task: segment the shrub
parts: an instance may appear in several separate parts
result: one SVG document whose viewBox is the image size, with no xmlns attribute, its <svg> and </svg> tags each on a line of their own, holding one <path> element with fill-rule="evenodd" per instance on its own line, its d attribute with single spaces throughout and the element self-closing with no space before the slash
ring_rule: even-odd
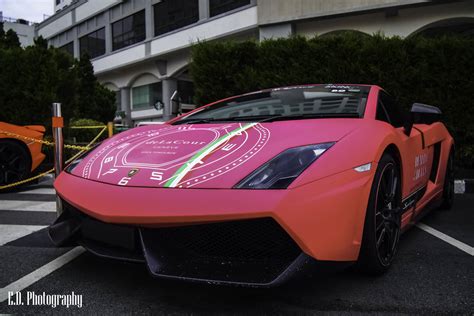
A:
<svg viewBox="0 0 474 316">
<path fill-rule="evenodd" d="M 404 39 L 397 37 L 386 37 L 380 34 L 369 36 L 347 33 L 349 34 L 310 38 L 296 37 L 258 42 L 253 41 L 235 42 L 202 42 L 193 46 L 191 72 L 195 85 L 195 101 L 199 106 L 225 97 L 261 89 L 287 85 L 310 83 L 364 83 L 380 85 L 396 98 L 397 102 L 407 110 L 413 102 L 421 102 L 437 106 L 443 111 L 445 122 L 456 141 L 458 162 L 461 166 L 474 167 L 474 118 L 473 101 L 474 82 L 471 78 L 474 67 L 474 39 L 451 37 L 432 38 L 412 37 Z"/>
</svg>

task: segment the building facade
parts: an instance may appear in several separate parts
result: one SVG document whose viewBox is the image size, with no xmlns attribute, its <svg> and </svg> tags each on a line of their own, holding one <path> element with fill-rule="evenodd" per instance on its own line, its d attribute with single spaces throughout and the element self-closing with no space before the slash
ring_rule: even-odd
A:
<svg viewBox="0 0 474 316">
<path fill-rule="evenodd" d="M 35 34 L 35 27 L 32 22 L 21 19 L 12 18 L 8 17 L 4 17 L 2 11 L 0 11 L 0 22 L 3 22 L 3 27 L 5 32 L 11 29 L 11 30 L 15 31 L 19 39 L 20 43 L 22 47 L 26 47 L 34 44 Z"/>
<path fill-rule="evenodd" d="M 46 38 L 51 45 L 62 48 L 77 58 L 86 53 L 91 57 L 95 72 L 100 82 L 117 93 L 118 119 L 129 125 L 140 121 L 163 120 L 173 114 L 171 98 L 176 90 L 185 108 L 192 108 L 193 86 L 188 70 L 190 59 L 190 46 L 198 41 L 234 39 L 238 40 L 249 39 L 260 40 L 298 35 L 307 36 L 324 35 L 342 31 L 353 30 L 369 34 L 382 32 L 389 36 L 396 35 L 404 37 L 423 32 L 427 34 L 447 32 L 474 34 L 474 1 L 384 0 L 341 0 L 335 1 L 313 0 L 55 0 L 55 14 L 37 26 L 36 33 Z"/>
</svg>

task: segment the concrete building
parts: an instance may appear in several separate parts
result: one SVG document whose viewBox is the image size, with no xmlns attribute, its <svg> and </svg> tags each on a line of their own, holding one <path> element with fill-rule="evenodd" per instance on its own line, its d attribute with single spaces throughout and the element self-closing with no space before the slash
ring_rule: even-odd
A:
<svg viewBox="0 0 474 316">
<path fill-rule="evenodd" d="M 11 29 L 17 33 L 20 43 L 22 47 L 26 47 L 34 44 L 35 32 L 35 27 L 32 22 L 21 19 L 12 18 L 8 17 L 4 17 L 2 11 L 0 11 L 0 20 L 3 24 L 4 31 L 6 32 Z"/>
<path fill-rule="evenodd" d="M 71 4 L 74 0 L 53 0 L 54 2 L 54 12 L 57 12 L 65 8 Z"/>
<path fill-rule="evenodd" d="M 188 71 L 191 45 L 198 41 L 232 39 L 263 39 L 285 37 L 293 35 L 314 36 L 349 30 L 354 30 L 369 34 L 381 31 L 387 35 L 408 36 L 422 32 L 426 34 L 449 32 L 474 34 L 474 1 L 408 0 L 340 0 L 336 1 L 316 0 L 55 0 L 56 13 L 37 26 L 37 34 L 47 38 L 52 45 L 63 48 L 78 59 L 85 52 L 91 57 L 95 72 L 100 81 L 117 93 L 118 112 L 126 124 L 149 120 L 162 120 L 173 114 L 170 99 L 176 89 L 184 106 L 192 109 L 193 85 Z"/>
</svg>

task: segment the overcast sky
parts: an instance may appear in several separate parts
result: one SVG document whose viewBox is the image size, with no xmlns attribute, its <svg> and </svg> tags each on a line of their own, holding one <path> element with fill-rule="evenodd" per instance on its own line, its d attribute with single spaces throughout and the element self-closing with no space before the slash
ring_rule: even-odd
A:
<svg viewBox="0 0 474 316">
<path fill-rule="evenodd" d="M 19 18 L 34 22 L 39 22 L 43 21 L 43 14 L 52 15 L 54 10 L 54 0 L 0 0 L 0 11 L 2 11 L 4 17 Z"/>
</svg>

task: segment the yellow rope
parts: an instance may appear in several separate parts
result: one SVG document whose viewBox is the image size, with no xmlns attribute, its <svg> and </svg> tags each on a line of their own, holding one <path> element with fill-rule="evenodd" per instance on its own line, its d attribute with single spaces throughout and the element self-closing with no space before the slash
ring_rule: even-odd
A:
<svg viewBox="0 0 474 316">
<path fill-rule="evenodd" d="M 108 126 L 100 125 L 98 126 L 71 126 L 67 128 L 74 129 L 95 129 L 107 127 Z"/>
<path fill-rule="evenodd" d="M 102 126 L 103 128 L 95 138 L 86 146 L 64 145 L 67 148 L 69 148 L 81 150 L 65 162 L 65 166 L 74 160 L 83 153 L 88 150 L 90 150 L 90 146 L 96 142 L 103 133 L 107 130 L 107 126 Z M 36 176 L 3 186 L 0 186 L 0 190 L 6 189 L 26 183 L 35 180 L 55 171 L 55 167 L 51 169 Z M 33 138 L 25 137 L 21 135 L 16 134 L 4 131 L 0 131 L 0 133 L 6 134 L 10 136 L 14 136 L 17 138 L 21 138 L 27 140 L 31 140 L 43 143 L 45 142 L 54 145 L 54 143 L 49 142 L 45 141 L 41 141 Z"/>
<path fill-rule="evenodd" d="M 0 134 L 4 134 L 8 136 L 23 140 L 28 141 L 39 143 L 40 143 L 47 146 L 54 146 L 54 142 L 47 141 L 29 137 L 6 131 L 0 130 Z M 66 148 L 76 150 L 89 150 L 89 146 L 83 146 L 64 144 L 64 148 Z M 94 140 L 95 140 L 107 130 L 107 126 L 100 126 L 102 129 L 98 135 Z"/>
</svg>

